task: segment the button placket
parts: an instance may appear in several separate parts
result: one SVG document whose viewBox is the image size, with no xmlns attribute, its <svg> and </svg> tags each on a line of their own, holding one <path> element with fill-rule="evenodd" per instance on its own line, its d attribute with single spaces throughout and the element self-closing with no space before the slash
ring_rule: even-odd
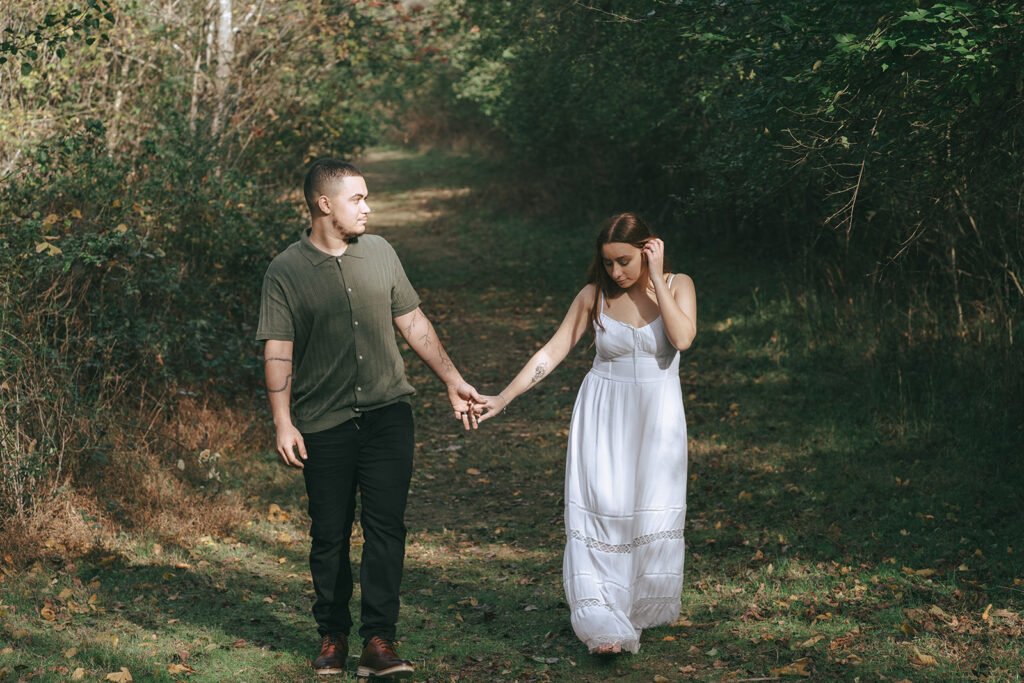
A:
<svg viewBox="0 0 1024 683">
<path fill-rule="evenodd" d="M 341 258 L 336 259 L 339 270 L 339 276 L 347 298 L 349 307 L 350 315 L 352 315 L 353 335 L 356 359 L 356 382 L 360 382 L 360 366 L 358 361 L 363 361 L 363 356 L 360 352 L 360 337 L 358 333 L 359 321 L 354 319 L 353 311 L 357 308 L 353 300 L 353 288 L 347 284 Z M 359 412 L 360 397 L 363 389 L 360 383 L 355 386 L 355 404 L 352 410 Z"/>
</svg>

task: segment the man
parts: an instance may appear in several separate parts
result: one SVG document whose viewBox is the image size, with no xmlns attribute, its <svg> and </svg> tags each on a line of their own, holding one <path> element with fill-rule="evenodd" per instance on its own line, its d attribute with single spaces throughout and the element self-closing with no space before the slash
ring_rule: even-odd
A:
<svg viewBox="0 0 1024 683">
<path fill-rule="evenodd" d="M 412 674 L 413 665 L 397 656 L 394 645 L 405 544 L 404 514 L 412 468 L 414 442 L 410 395 L 415 392 L 407 381 L 393 326 L 445 384 L 455 415 L 468 430 L 478 419 L 470 404 L 483 399 L 460 375 L 443 348 L 392 247 L 382 237 L 364 234 L 369 213 L 366 182 L 355 166 L 331 158 L 312 163 L 303 187 L 312 225 L 270 264 L 264 280 L 257 340 L 265 341 L 265 374 L 276 431 L 276 448 L 285 465 L 302 469 L 307 489 L 312 541 L 309 561 L 316 596 L 313 612 L 321 639 L 321 650 L 313 665 L 318 675 L 344 672 L 351 620 L 348 605 L 353 589 L 349 552 L 357 489 L 361 498 L 361 519 L 364 537 L 360 579 L 362 652 L 357 669 L 358 676 L 401 677 Z"/>
</svg>

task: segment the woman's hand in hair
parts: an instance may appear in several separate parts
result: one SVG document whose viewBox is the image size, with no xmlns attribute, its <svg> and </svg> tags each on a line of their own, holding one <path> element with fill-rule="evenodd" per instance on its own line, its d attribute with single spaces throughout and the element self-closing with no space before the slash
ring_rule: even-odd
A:
<svg viewBox="0 0 1024 683">
<path fill-rule="evenodd" d="M 652 283 L 662 279 L 664 275 L 664 242 L 658 238 L 652 238 L 645 242 L 642 248 L 642 252 L 645 258 Z"/>
</svg>

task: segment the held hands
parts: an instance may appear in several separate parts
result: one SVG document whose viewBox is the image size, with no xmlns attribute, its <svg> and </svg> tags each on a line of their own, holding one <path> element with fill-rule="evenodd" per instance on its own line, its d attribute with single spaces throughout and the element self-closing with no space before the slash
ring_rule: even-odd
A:
<svg viewBox="0 0 1024 683">
<path fill-rule="evenodd" d="M 478 404 L 482 404 L 486 398 L 478 393 L 476 389 L 467 383 L 463 381 L 456 384 L 447 385 L 448 396 L 454 412 L 455 419 L 462 421 L 466 430 L 478 428 L 479 415 Z"/>
<path fill-rule="evenodd" d="M 482 401 L 471 406 L 477 424 L 481 423 L 503 412 L 508 402 L 500 391 L 499 394 L 494 396 L 482 396 Z"/>
<path fill-rule="evenodd" d="M 658 238 L 652 238 L 646 242 L 642 248 L 642 252 L 646 260 L 650 279 L 653 283 L 663 279 L 664 271 L 664 242 Z"/>
</svg>

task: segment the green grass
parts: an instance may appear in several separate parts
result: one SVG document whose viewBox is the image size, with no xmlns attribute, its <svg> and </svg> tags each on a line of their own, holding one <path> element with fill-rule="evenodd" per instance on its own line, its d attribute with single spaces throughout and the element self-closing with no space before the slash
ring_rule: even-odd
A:
<svg viewBox="0 0 1024 683">
<path fill-rule="evenodd" d="M 1021 680 L 1024 601 L 1020 360 L 985 356 L 981 349 L 900 345 L 895 335 L 836 334 L 814 328 L 806 297 L 789 293 L 779 267 L 716 252 L 695 253 L 666 235 L 671 262 L 696 280 L 701 334 L 681 363 L 690 437 L 686 578 L 680 622 L 645 632 L 638 656 L 591 657 L 573 635 L 561 585 L 563 448 L 575 392 L 592 359 L 585 341 L 552 376 L 479 431 L 467 433 L 449 416 L 438 382 L 418 359 L 409 356 L 410 379 L 417 388 L 417 458 L 407 519 L 410 531 L 399 630 L 401 654 L 415 661 L 420 681 L 591 681 L 836 679 L 843 680 Z M 317 644 L 308 578 L 305 504 L 301 476 L 278 466 L 267 441 L 221 459 L 225 486 L 243 494 L 251 518 L 228 538 L 207 538 L 187 547 L 157 547 L 143 528 L 68 565 L 41 562 L 27 569 L 4 565 L 0 590 L 0 680 L 68 680 L 79 666 L 90 681 L 127 667 L 136 681 L 313 681 L 309 666 Z M 597 220 L 545 216 L 542 207 L 522 203 L 499 170 L 471 158 L 433 154 L 381 156 L 365 162 L 379 230 L 395 243 L 431 317 L 466 377 L 485 391 L 498 391 L 556 327 L 582 280 Z M 267 421 L 262 403 L 251 419 Z"/>
</svg>

